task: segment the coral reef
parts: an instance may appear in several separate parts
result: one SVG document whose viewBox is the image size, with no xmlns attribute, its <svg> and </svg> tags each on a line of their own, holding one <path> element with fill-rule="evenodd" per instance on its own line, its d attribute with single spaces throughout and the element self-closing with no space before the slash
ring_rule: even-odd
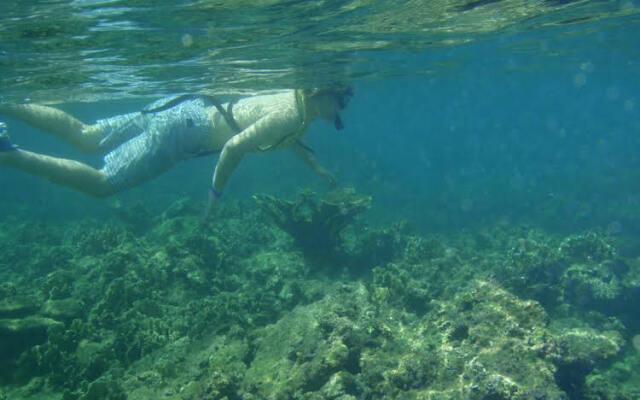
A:
<svg viewBox="0 0 640 400">
<path fill-rule="evenodd" d="M 105 223 L 90 220 L 58 226 L 27 222 L 1 224 L 0 258 L 0 397 L 28 399 L 224 399 L 228 400 L 275 399 L 403 399 L 514 399 L 637 399 L 640 392 L 640 353 L 628 343 L 640 330 L 634 307 L 640 297 L 640 259 L 619 255 L 615 239 L 597 230 L 563 237 L 534 229 L 501 225 L 447 235 L 417 235 L 401 222 L 375 228 L 353 218 L 370 206 L 370 198 L 345 189 L 318 200 L 309 192 L 294 202 L 261 195 L 256 199 L 262 210 L 231 202 L 218 209 L 214 223 L 200 223 L 198 206 L 185 199 L 150 220 L 138 221 L 148 211 L 117 206 L 115 218 Z M 332 268 L 317 268 L 324 250 L 323 263 Z M 273 216 L 273 223 L 264 219 L 264 212 Z"/>
<path fill-rule="evenodd" d="M 302 191 L 296 201 L 283 200 L 267 195 L 255 195 L 254 199 L 261 209 L 282 229 L 291 235 L 298 244 L 306 253 L 318 256 L 330 254 L 339 250 L 341 231 L 354 220 L 356 216 L 369 209 L 371 205 L 371 197 L 357 194 L 353 188 L 344 188 L 330 192 L 319 200 L 312 191 Z"/>
</svg>

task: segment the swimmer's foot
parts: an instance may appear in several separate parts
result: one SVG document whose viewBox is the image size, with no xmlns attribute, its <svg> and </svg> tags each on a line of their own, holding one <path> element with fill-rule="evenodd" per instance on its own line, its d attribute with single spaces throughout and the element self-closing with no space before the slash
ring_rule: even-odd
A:
<svg viewBox="0 0 640 400">
<path fill-rule="evenodd" d="M 4 122 L 0 121 L 0 152 L 6 152 L 18 150 L 18 146 L 13 144 L 10 139 L 8 132 L 7 126 Z"/>
</svg>

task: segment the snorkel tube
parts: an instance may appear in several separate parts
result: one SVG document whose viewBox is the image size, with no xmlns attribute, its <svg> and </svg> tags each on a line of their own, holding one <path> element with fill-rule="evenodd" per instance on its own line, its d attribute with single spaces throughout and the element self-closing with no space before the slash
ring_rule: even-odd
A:
<svg viewBox="0 0 640 400">
<path fill-rule="evenodd" d="M 332 91 L 336 101 L 338 105 L 339 110 L 343 110 L 347 105 L 353 95 L 353 90 L 350 86 L 342 85 L 337 85 L 329 89 Z M 338 111 L 334 118 L 334 127 L 338 130 L 344 130 L 344 125 Z"/>
<path fill-rule="evenodd" d="M 337 112 L 334 118 L 334 126 L 336 129 L 337 130 L 343 130 L 344 128 L 344 126 L 340 116 Z"/>
</svg>

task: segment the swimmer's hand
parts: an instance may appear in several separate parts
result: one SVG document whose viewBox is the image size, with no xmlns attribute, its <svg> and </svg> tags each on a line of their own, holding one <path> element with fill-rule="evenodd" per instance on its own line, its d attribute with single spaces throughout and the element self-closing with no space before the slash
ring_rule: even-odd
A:
<svg viewBox="0 0 640 400">
<path fill-rule="evenodd" d="M 209 217 L 216 205 L 219 198 L 221 197 L 222 193 L 217 191 L 211 186 L 208 190 L 208 200 L 207 205 L 203 219 L 203 222 L 207 221 Z"/>
<path fill-rule="evenodd" d="M 338 185 L 335 176 L 329 172 L 325 170 L 324 170 L 322 174 L 324 178 L 328 181 L 331 190 L 336 189 Z"/>
</svg>

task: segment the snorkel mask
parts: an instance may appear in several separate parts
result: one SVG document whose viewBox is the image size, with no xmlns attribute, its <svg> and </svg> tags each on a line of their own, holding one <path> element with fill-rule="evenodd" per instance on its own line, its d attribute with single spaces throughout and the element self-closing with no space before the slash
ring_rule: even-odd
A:
<svg viewBox="0 0 640 400">
<path fill-rule="evenodd" d="M 339 84 L 321 88 L 305 89 L 304 93 L 308 98 L 312 98 L 316 96 L 331 96 L 337 105 L 338 111 L 335 112 L 333 119 L 334 127 L 338 130 L 344 129 L 344 125 L 340 116 L 339 111 L 345 108 L 353 95 L 353 90 L 350 86 Z"/>
</svg>

